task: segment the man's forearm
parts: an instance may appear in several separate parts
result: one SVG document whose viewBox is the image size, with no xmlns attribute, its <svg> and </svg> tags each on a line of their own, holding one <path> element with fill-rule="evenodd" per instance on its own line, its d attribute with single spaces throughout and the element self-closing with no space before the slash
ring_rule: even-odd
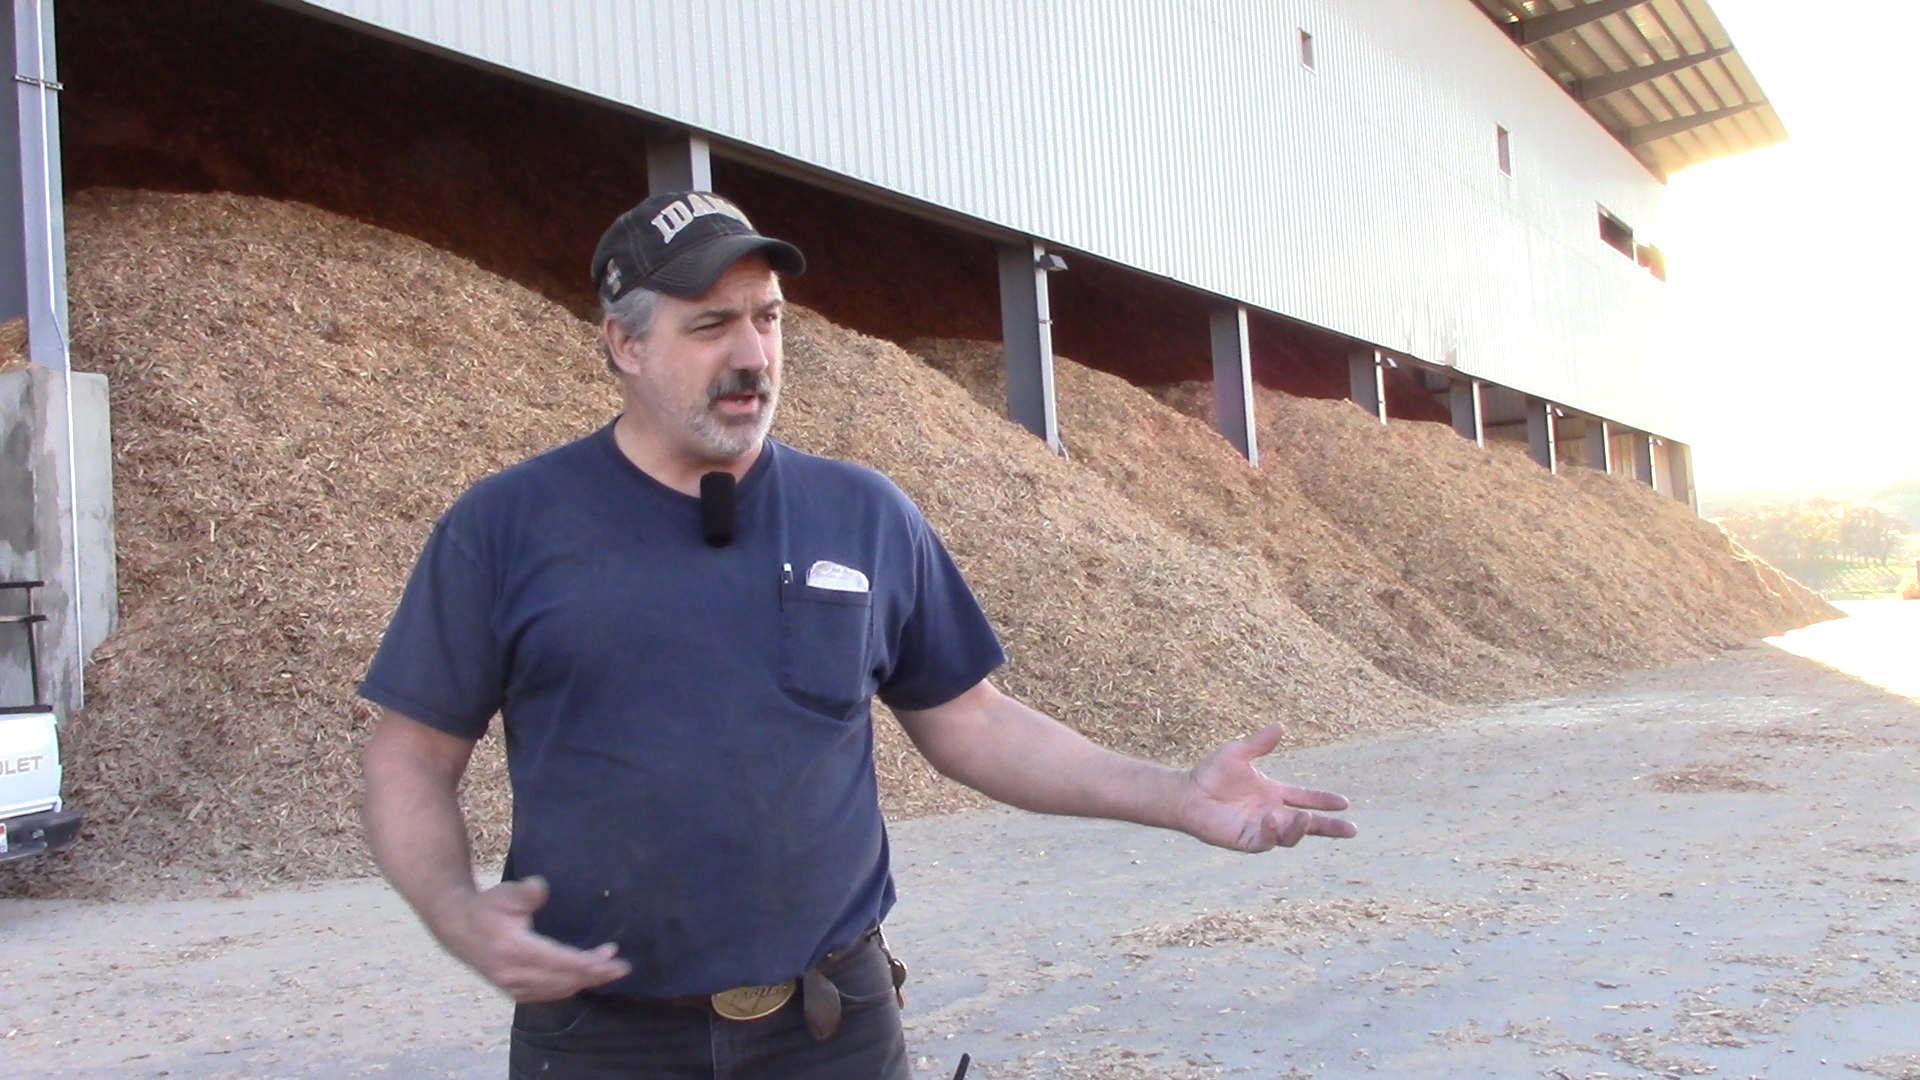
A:
<svg viewBox="0 0 1920 1080">
<path fill-rule="evenodd" d="M 980 695 L 937 725 L 907 725 L 921 751 L 940 772 L 1003 803 L 1039 813 L 1118 819 L 1157 827 L 1178 828 L 1177 813 L 1186 782 L 1186 772 L 1124 756 L 1098 746 L 1053 719 L 985 685 L 968 695 Z"/>
<path fill-rule="evenodd" d="M 366 799 L 363 816 L 369 844 L 378 868 L 438 938 L 447 937 L 449 914 L 456 903 L 476 893 L 469 836 L 453 785 L 438 769 L 413 761 L 369 752 L 366 761 Z"/>
</svg>

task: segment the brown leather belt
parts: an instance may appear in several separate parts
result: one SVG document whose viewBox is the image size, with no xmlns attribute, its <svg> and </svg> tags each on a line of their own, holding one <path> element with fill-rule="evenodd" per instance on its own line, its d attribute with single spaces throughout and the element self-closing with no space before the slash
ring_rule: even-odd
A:
<svg viewBox="0 0 1920 1080">
<path fill-rule="evenodd" d="M 639 1009 L 698 1011 L 737 1021 L 748 1021 L 772 1015 L 787 1005 L 798 990 L 810 1035 L 817 1041 L 825 1041 L 837 1031 L 841 1017 L 840 993 L 828 973 L 870 946 L 877 946 L 886 954 L 896 995 L 904 1005 L 905 966 L 888 952 L 880 929 L 876 926 L 848 945 L 829 952 L 822 962 L 796 979 L 766 986 L 736 988 L 712 994 L 651 998 L 608 994 L 605 999 L 621 1006 Z"/>
</svg>

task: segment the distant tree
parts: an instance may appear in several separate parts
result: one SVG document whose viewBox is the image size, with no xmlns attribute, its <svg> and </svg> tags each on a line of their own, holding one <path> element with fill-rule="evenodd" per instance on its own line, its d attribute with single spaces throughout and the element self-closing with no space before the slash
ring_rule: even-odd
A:
<svg viewBox="0 0 1920 1080">
<path fill-rule="evenodd" d="M 1841 541 L 1841 526 L 1844 514 L 1844 505 L 1820 498 L 1811 502 L 1803 509 L 1795 507 L 1792 518 L 1793 525 L 1805 538 L 1808 558 L 1829 559 L 1839 556 Z"/>
<path fill-rule="evenodd" d="M 1844 507 L 1838 531 L 1839 549 L 1843 556 L 1886 565 L 1903 547 L 1905 523 L 1873 506 L 1855 506 Z"/>
<path fill-rule="evenodd" d="M 1906 523 L 1874 507 L 1819 499 L 1782 506 L 1765 506 L 1715 519 L 1726 531 L 1746 547 L 1777 565 L 1839 559 L 1879 562 L 1883 565 L 1903 551 L 1908 540 Z"/>
</svg>

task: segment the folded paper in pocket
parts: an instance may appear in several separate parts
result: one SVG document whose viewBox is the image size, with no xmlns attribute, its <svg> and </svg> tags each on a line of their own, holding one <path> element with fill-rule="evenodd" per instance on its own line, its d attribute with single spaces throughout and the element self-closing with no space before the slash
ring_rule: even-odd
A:
<svg viewBox="0 0 1920 1080">
<path fill-rule="evenodd" d="M 811 587 L 835 591 L 862 593 L 870 591 L 869 580 L 863 572 L 830 561 L 822 560 L 814 563 L 808 570 L 806 584 Z"/>
</svg>

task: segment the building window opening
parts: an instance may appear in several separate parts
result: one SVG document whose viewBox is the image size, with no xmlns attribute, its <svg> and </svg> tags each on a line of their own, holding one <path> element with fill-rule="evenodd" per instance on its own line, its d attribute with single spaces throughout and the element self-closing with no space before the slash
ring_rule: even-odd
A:
<svg viewBox="0 0 1920 1080">
<path fill-rule="evenodd" d="M 1603 207 L 1598 210 L 1599 233 L 1603 241 L 1629 259 L 1637 259 L 1633 230 L 1629 226 Z"/>
<path fill-rule="evenodd" d="M 1509 176 L 1513 174 L 1512 165 L 1510 133 L 1505 127 L 1496 126 L 1497 161 L 1499 170 L 1502 175 Z"/>
<path fill-rule="evenodd" d="M 1300 61 L 1303 67 L 1309 70 L 1315 70 L 1314 46 L 1313 35 L 1303 29 L 1299 31 L 1299 41 Z"/>
</svg>

